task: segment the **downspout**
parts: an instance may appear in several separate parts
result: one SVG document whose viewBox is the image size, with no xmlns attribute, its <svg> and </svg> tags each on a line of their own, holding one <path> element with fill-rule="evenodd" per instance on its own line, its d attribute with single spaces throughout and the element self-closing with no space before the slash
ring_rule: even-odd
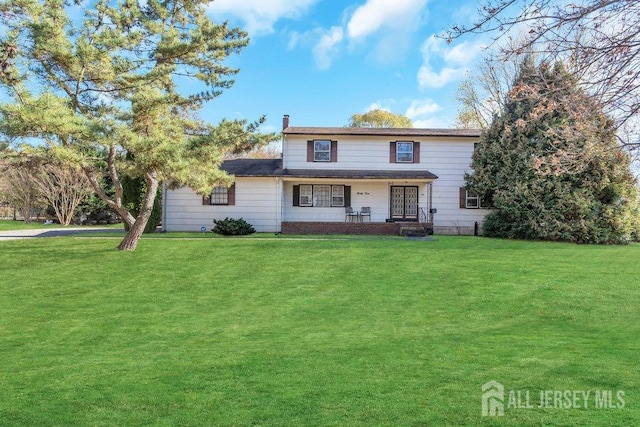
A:
<svg viewBox="0 0 640 427">
<path fill-rule="evenodd" d="M 281 202 L 282 194 L 282 183 L 280 177 L 276 177 L 276 207 L 275 205 L 276 211 L 276 215 L 275 233 L 276 235 L 280 234 L 281 230 L 282 200 Z"/>
<path fill-rule="evenodd" d="M 161 232 L 167 232 L 166 223 L 167 201 L 167 187 L 166 182 L 163 181 L 162 186 L 162 225 Z"/>
</svg>

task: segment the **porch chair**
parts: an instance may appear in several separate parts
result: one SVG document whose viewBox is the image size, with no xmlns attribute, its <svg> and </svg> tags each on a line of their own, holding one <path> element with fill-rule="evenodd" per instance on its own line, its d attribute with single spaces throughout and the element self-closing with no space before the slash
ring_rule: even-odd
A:
<svg viewBox="0 0 640 427">
<path fill-rule="evenodd" d="M 360 220 L 363 221 L 364 221 L 364 217 L 366 217 L 368 218 L 368 222 L 371 222 L 371 208 L 369 207 L 362 207 L 361 211 L 360 212 Z"/>
<path fill-rule="evenodd" d="M 345 207 L 345 222 L 350 221 L 348 222 L 353 222 L 355 217 L 356 219 L 358 219 L 359 213 L 354 211 L 352 207 Z"/>
</svg>

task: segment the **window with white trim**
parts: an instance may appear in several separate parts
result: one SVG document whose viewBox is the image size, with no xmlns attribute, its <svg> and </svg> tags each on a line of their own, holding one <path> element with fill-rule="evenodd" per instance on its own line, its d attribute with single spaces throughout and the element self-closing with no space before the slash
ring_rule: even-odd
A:
<svg viewBox="0 0 640 427">
<path fill-rule="evenodd" d="M 331 205 L 334 206 L 345 206 L 344 190 L 344 186 L 332 186 L 332 196 Z"/>
<path fill-rule="evenodd" d="M 345 207 L 345 185 L 307 185 L 299 185 L 298 203 L 297 206 L 306 207 Z M 295 199 L 294 200 L 294 206 L 296 206 Z M 294 198 L 296 194 L 294 191 Z"/>
<path fill-rule="evenodd" d="M 311 185 L 300 185 L 299 206 L 306 206 L 308 207 L 313 206 L 313 186 Z"/>
<path fill-rule="evenodd" d="M 314 140 L 314 161 L 319 162 L 331 162 L 331 140 Z"/>
<path fill-rule="evenodd" d="M 414 142 L 396 142 L 396 163 L 413 163 L 414 155 L 413 151 L 414 149 Z"/>
<path fill-rule="evenodd" d="M 478 195 L 470 192 L 466 191 L 466 198 L 465 207 L 468 209 L 477 209 L 481 207 L 480 199 Z"/>
</svg>

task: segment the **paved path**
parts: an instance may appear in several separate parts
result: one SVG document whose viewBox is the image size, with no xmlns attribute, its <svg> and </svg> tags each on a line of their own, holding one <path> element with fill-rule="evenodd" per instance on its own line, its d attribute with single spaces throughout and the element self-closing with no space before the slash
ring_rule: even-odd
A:
<svg viewBox="0 0 640 427">
<path fill-rule="evenodd" d="M 84 227 L 70 227 L 66 228 L 36 229 L 15 230 L 0 231 L 0 240 L 11 240 L 31 238 L 53 237 L 92 233 L 113 232 L 122 232 L 122 229 L 105 228 L 91 227 L 92 228 Z"/>
</svg>

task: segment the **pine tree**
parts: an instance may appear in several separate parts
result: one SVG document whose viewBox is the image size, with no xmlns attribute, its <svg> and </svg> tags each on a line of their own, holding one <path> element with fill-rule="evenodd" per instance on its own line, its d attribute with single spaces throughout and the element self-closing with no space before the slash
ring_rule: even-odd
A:
<svg viewBox="0 0 640 427">
<path fill-rule="evenodd" d="M 483 134 L 473 156 L 472 165 L 473 172 L 466 177 L 468 189 L 480 195 L 483 204 L 494 209 L 484 220 L 484 235 L 499 237 L 571 241 L 589 243 L 623 243 L 638 238 L 639 223 L 638 208 L 638 197 L 628 155 L 621 150 L 616 139 L 614 123 L 603 113 L 603 109 L 578 86 L 576 79 L 568 73 L 562 63 L 536 65 L 531 57 L 527 57 L 522 64 L 502 113 Z"/>
<path fill-rule="evenodd" d="M 275 134 L 263 134 L 258 131 L 264 117 L 251 123 L 244 120 L 223 120 L 216 126 L 204 121 L 197 116 L 204 103 L 213 100 L 234 83 L 232 77 L 239 71 L 226 65 L 229 56 L 240 52 L 249 42 L 247 34 L 239 29 L 212 22 L 207 14 L 208 1 L 200 0 L 96 0 L 91 2 L 58 0 L 7 0 L 0 3 L 0 81 L 3 97 L 0 107 L 0 132 L 9 138 L 22 137 L 40 138 L 53 155 L 86 174 L 95 191 L 129 228 L 118 248 L 122 250 L 134 250 L 152 212 L 160 182 L 175 186 L 187 185 L 203 195 L 216 185 L 229 184 L 232 178 L 218 168 L 226 154 L 245 151 L 277 139 Z M 120 178 L 123 174 L 144 179 L 145 187 L 139 214 L 134 216 L 123 203 L 123 190 Z M 102 184 L 105 172 L 116 190 L 110 198 Z M 106 157 L 94 156 L 95 152 L 107 152 Z"/>
</svg>

